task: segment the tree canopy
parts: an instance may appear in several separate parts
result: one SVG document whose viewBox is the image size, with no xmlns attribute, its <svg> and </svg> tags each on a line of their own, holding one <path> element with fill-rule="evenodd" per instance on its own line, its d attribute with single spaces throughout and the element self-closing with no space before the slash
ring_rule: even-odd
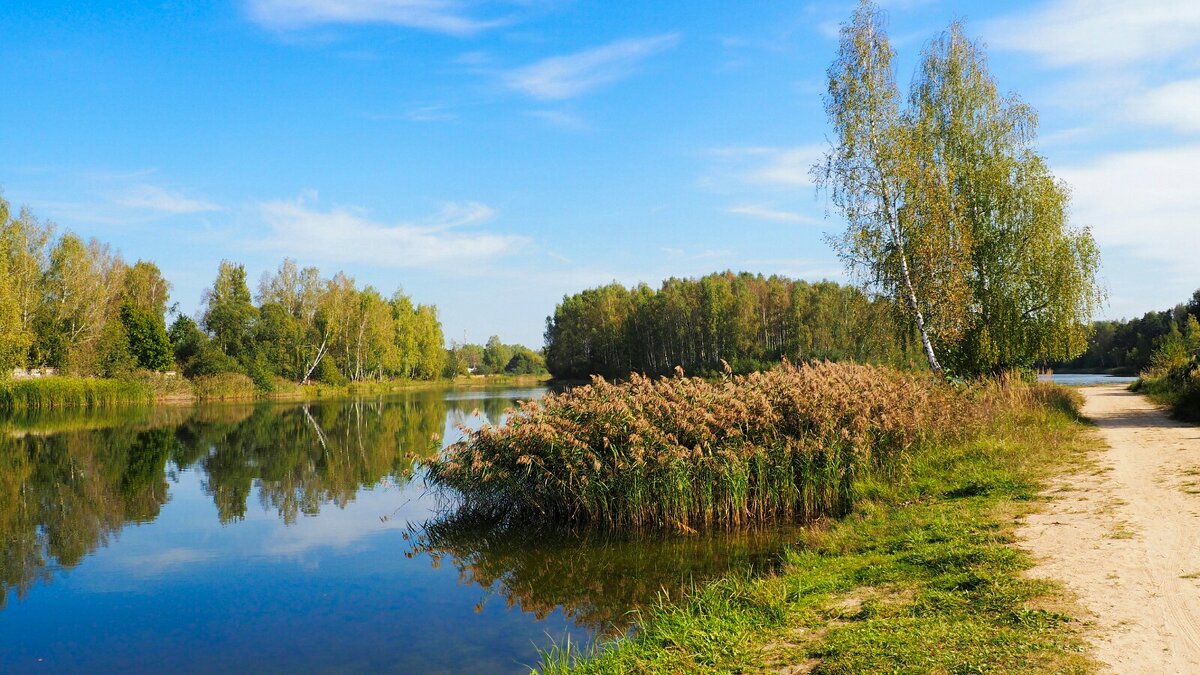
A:
<svg viewBox="0 0 1200 675">
<path fill-rule="evenodd" d="M 1068 192 L 1035 149 L 1037 114 L 1015 95 L 1000 96 L 981 45 L 967 37 L 957 22 L 926 45 L 906 105 L 901 100 L 892 65 L 893 51 L 886 33 L 883 13 L 865 0 L 842 29 L 838 57 L 830 67 L 826 110 L 835 133 L 832 146 L 813 174 L 848 227 L 833 243 L 851 271 L 865 286 L 900 301 L 920 338 L 931 369 L 969 375 L 1030 366 L 1039 361 L 1071 358 L 1084 350 L 1090 317 L 1103 296 L 1096 280 L 1100 255 L 1089 231 L 1067 225 Z"/>
</svg>

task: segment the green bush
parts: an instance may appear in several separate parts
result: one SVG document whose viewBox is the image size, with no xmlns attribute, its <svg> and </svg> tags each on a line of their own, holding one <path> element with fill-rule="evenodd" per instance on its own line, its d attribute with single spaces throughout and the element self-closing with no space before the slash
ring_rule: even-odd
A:
<svg viewBox="0 0 1200 675">
<path fill-rule="evenodd" d="M 238 400 L 253 399 L 258 396 L 259 390 L 253 380 L 243 374 L 227 372 L 211 375 L 207 375 L 196 378 L 193 383 L 196 397 L 201 400 Z"/>
</svg>

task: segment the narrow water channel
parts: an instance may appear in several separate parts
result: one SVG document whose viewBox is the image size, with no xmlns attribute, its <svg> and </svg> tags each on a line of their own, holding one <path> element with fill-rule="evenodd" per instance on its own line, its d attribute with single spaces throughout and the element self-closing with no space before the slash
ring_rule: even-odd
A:
<svg viewBox="0 0 1200 675">
<path fill-rule="evenodd" d="M 543 389 L 433 390 L 355 401 L 149 408 L 0 417 L 0 672 L 525 672 L 552 641 L 588 642 L 622 634 L 636 624 L 637 612 L 663 593 L 677 597 L 698 581 L 737 568 L 774 566 L 793 529 L 692 537 L 637 537 L 551 534 L 534 530 L 497 528 L 453 517 L 453 496 L 428 491 L 414 461 L 459 438 L 459 426 L 503 422 L 504 411 L 518 400 L 542 396 Z"/>
</svg>

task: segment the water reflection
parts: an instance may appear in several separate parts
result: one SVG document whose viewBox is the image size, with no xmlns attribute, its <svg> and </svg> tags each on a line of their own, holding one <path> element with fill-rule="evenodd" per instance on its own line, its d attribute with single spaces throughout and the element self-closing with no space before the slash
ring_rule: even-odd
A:
<svg viewBox="0 0 1200 675">
<path fill-rule="evenodd" d="M 316 405 L 227 405 L 196 408 L 169 407 L 11 416 L 0 424 L 0 582 L 0 608 L 12 589 L 22 598 L 36 581 L 49 581 L 54 571 L 71 568 L 128 524 L 154 521 L 169 498 L 168 480 L 189 469 L 199 469 L 203 491 L 212 499 L 221 524 L 244 519 L 252 497 L 290 524 L 300 515 L 316 516 L 326 504 L 344 508 L 360 490 L 387 481 L 399 484 L 410 480 L 414 461 L 437 451 L 447 418 L 447 403 L 436 392 L 395 398 Z M 455 409 L 453 417 L 464 417 L 465 411 Z"/>
<path fill-rule="evenodd" d="M 737 566 L 771 567 L 788 533 L 776 531 L 651 540 L 540 532 L 444 511 L 453 502 L 427 491 L 416 462 L 458 438 L 458 425 L 498 424 L 515 401 L 541 396 L 541 390 L 427 391 L 358 401 L 134 408 L 90 412 L 17 415 L 0 420 L 0 662 L 6 672 L 250 671 L 521 672 L 537 660 L 536 648 L 569 635 L 575 641 L 627 631 L 637 611 L 663 594 L 677 598 L 695 582 Z"/>
<path fill-rule="evenodd" d="M 525 524 L 509 524 L 473 514 L 452 514 L 431 521 L 412 531 L 414 544 L 408 555 L 426 554 L 438 565 L 446 559 L 459 571 L 460 583 L 478 586 L 481 594 L 480 607 L 499 598 L 508 608 L 518 608 L 541 619 L 560 608 L 578 625 L 604 637 L 624 633 L 636 623 L 638 613 L 660 598 L 678 600 L 696 584 L 735 568 L 759 572 L 774 571 L 781 562 L 784 546 L 798 532 L 796 527 L 766 527 L 736 532 L 713 532 L 690 536 L 664 535 L 651 539 L 594 532 L 573 532 L 531 529 Z"/>
</svg>

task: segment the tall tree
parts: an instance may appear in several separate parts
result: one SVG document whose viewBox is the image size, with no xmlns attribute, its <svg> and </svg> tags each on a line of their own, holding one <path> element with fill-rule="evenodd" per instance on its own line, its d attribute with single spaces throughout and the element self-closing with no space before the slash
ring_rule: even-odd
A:
<svg viewBox="0 0 1200 675">
<path fill-rule="evenodd" d="M 257 315 L 257 309 L 252 303 L 244 266 L 226 260 L 221 262 L 213 287 L 205 293 L 205 312 L 203 316 L 203 325 L 210 332 L 217 347 L 227 355 L 236 359 L 247 357 L 252 350 L 251 329 Z"/>
<path fill-rule="evenodd" d="M 31 334 L 21 325 L 20 307 L 12 287 L 11 277 L 8 272 L 9 263 L 5 256 L 0 256 L 0 379 L 7 377 L 9 371 L 13 368 L 23 366 L 31 341 Z"/>
<path fill-rule="evenodd" d="M 940 195 L 961 238 L 969 243 L 965 280 L 970 291 L 958 334 L 942 340 L 942 350 L 952 370 L 969 374 L 1030 366 L 1036 361 L 1068 359 L 1085 350 L 1089 321 L 1102 296 L 1096 280 L 1100 255 L 1089 231 L 1067 226 L 1068 188 L 1054 177 L 1034 146 L 1038 118 L 1032 108 L 1014 95 L 1000 96 L 981 47 L 965 35 L 961 23 L 956 22 L 928 44 L 913 85 L 908 115 L 919 156 L 928 158 L 930 180 L 914 181 L 918 188 Z"/>
<path fill-rule="evenodd" d="M 1088 231 L 1071 229 L 1066 223 L 1067 193 L 1032 147 L 1037 117 L 1020 99 L 999 97 L 979 46 L 966 38 L 959 23 L 930 43 L 914 81 L 908 105 L 902 109 L 892 69 L 893 54 L 879 8 L 864 0 L 842 30 L 838 57 L 830 67 L 826 110 L 835 132 L 832 148 L 813 173 L 849 226 L 833 243 L 850 268 L 867 286 L 901 302 L 917 331 L 930 368 L 940 373 L 944 363 L 958 374 L 971 375 L 1078 354 L 1084 347 L 1088 320 L 1101 297 L 1096 281 L 1099 253 Z"/>
<path fill-rule="evenodd" d="M 833 242 L 850 269 L 867 285 L 898 299 L 907 307 L 918 332 L 927 361 L 934 373 L 943 371 L 934 350 L 932 335 L 940 328 L 952 331 L 956 322 L 936 320 L 959 315 L 963 288 L 955 275 L 938 275 L 942 268 L 956 268 L 962 261 L 961 241 L 953 235 L 953 224 L 941 216 L 940 193 L 924 194 L 913 181 L 926 167 L 926 158 L 919 157 L 900 115 L 900 96 L 893 73 L 893 50 L 887 37 L 883 15 L 873 3 L 863 1 L 841 30 L 838 56 L 828 70 L 829 87 L 824 106 L 834 130 L 834 141 L 823 162 L 814 168 L 814 177 L 847 222 L 846 232 Z M 936 264 L 940 245 L 946 265 Z M 918 259 L 931 263 L 927 267 L 916 264 Z"/>
<path fill-rule="evenodd" d="M 163 317 L 165 315 L 171 286 L 163 276 L 158 266 L 152 262 L 140 260 L 126 271 L 124 279 L 124 302 L 153 316 Z"/>
</svg>

